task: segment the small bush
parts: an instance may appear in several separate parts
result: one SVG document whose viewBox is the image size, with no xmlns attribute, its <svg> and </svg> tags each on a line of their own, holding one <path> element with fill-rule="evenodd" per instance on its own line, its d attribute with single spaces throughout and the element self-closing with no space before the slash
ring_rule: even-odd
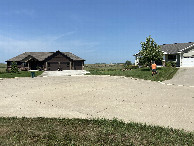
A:
<svg viewBox="0 0 194 146">
<path fill-rule="evenodd" d="M 18 73 L 19 72 L 16 62 L 12 62 L 11 67 L 11 73 Z"/>
<path fill-rule="evenodd" d="M 133 65 L 131 65 L 130 68 L 133 69 L 138 69 L 140 67 Z"/>
<path fill-rule="evenodd" d="M 118 69 L 107 69 L 107 71 L 116 71 Z M 101 70 L 104 71 L 106 70 Z"/>
<path fill-rule="evenodd" d="M 127 65 L 129 66 L 124 66 L 124 69 L 138 69 L 140 67 L 133 65 Z"/>
<path fill-rule="evenodd" d="M 166 62 L 166 67 L 176 67 L 176 62 L 171 61 L 167 61 L 169 62 Z"/>
</svg>

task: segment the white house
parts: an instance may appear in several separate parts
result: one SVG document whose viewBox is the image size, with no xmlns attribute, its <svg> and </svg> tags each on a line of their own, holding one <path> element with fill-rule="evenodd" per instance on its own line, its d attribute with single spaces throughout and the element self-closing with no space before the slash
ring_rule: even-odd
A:
<svg viewBox="0 0 194 146">
<path fill-rule="evenodd" d="M 166 44 L 160 45 L 160 47 L 163 53 L 163 61 L 164 63 L 169 61 L 173 61 L 176 62 L 176 66 L 181 67 L 194 67 L 194 42 L 189 42 L 187 43 L 182 43 Z M 138 53 L 134 55 L 135 57 L 135 65 L 138 65 L 139 61 L 138 57 Z"/>
</svg>

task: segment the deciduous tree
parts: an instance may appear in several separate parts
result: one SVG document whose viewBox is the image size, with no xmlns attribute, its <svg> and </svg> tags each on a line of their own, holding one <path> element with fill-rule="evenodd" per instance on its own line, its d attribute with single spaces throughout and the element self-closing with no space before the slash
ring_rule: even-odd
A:
<svg viewBox="0 0 194 146">
<path fill-rule="evenodd" d="M 160 51 L 160 46 L 156 44 L 158 43 L 154 42 L 154 39 L 150 36 L 146 38 L 146 42 L 141 42 L 141 48 L 142 48 L 139 53 L 139 61 L 141 65 L 147 65 L 145 66 L 149 65 L 148 66 L 150 65 L 152 61 L 162 61 L 163 54 L 161 50 Z"/>
</svg>

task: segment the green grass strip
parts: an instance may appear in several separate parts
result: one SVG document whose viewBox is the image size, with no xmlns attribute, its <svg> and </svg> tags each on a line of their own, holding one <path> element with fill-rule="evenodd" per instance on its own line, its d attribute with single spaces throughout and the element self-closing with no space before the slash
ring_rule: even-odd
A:
<svg viewBox="0 0 194 146">
<path fill-rule="evenodd" d="M 0 72 L 0 78 L 8 78 L 23 77 L 31 77 L 31 72 L 27 71 L 21 71 L 18 73 L 14 73 Z M 36 71 L 35 74 L 36 78 L 39 74 L 40 75 L 44 72 L 42 71 Z"/>
<path fill-rule="evenodd" d="M 102 69 L 104 70 L 98 69 L 93 69 L 87 71 L 90 71 L 90 75 L 104 75 L 119 76 L 123 76 L 137 78 L 144 79 L 144 80 L 161 81 L 168 80 L 172 78 L 178 70 L 178 68 L 168 67 L 162 67 L 157 69 L 158 74 L 152 76 L 152 72 L 150 68 L 142 68 L 129 70 L 125 71 L 119 70 L 108 70 Z"/>
<path fill-rule="evenodd" d="M 116 119 L 112 120 L 100 119 L 94 119 L 90 120 L 86 119 L 68 119 L 46 118 L 0 118 L 0 144 L 3 145 L 194 145 L 194 134 L 181 130 L 174 129 L 170 128 L 165 128 L 157 126 L 153 126 L 137 123 L 129 122 L 131 123 L 125 123 Z"/>
</svg>

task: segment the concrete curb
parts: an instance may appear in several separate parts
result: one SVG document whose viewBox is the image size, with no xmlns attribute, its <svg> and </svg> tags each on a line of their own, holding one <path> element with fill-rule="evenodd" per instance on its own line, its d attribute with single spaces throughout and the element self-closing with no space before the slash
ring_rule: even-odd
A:
<svg viewBox="0 0 194 146">
<path fill-rule="evenodd" d="M 162 82 L 158 81 L 160 83 L 164 85 L 171 86 L 183 87 L 187 87 L 194 88 L 194 86 L 189 86 L 183 85 L 179 85 L 167 83 Z"/>
</svg>

